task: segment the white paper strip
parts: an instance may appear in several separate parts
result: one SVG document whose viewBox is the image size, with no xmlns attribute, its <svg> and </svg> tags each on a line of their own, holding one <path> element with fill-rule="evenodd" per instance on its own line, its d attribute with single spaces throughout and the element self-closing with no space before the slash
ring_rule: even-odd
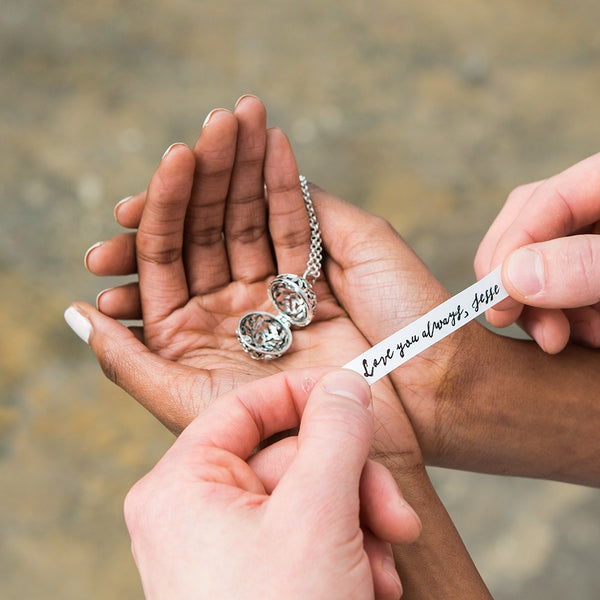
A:
<svg viewBox="0 0 600 600">
<path fill-rule="evenodd" d="M 501 280 L 501 266 L 476 283 L 465 289 L 402 329 L 388 337 L 345 365 L 344 368 L 352 370 L 364 376 L 370 385 L 374 383 L 411 358 L 417 355 L 480 315 L 508 296 Z"/>
</svg>

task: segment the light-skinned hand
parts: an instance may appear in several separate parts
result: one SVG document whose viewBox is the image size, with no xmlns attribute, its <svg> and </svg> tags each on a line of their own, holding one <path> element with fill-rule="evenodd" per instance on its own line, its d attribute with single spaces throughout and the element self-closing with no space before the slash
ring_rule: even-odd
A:
<svg viewBox="0 0 600 600">
<path fill-rule="evenodd" d="M 516 188 L 511 194 L 481 243 L 475 261 L 475 270 L 478 277 L 482 277 L 499 264 L 503 264 L 502 279 L 511 297 L 487 313 L 488 319 L 495 326 L 504 327 L 518 320 L 521 325 L 547 353 L 561 352 L 569 340 L 592 347 L 600 347 L 600 315 L 598 311 L 600 299 L 600 238 L 597 234 L 600 217 L 600 154 L 596 154 L 551 178 Z"/>
<path fill-rule="evenodd" d="M 338 369 L 323 375 L 323 369 L 285 372 L 241 387 L 220 399 L 189 425 L 153 470 L 132 488 L 125 502 L 125 516 L 132 540 L 132 549 L 148 600 L 211 599 L 215 598 L 278 599 L 397 599 L 403 591 L 394 564 L 390 542 L 406 544 L 418 538 L 421 521 L 402 497 L 389 471 L 367 458 L 373 432 L 373 419 L 369 385 L 358 374 Z M 266 450 L 272 454 L 286 445 L 280 474 L 262 472 L 260 452 L 253 454 L 258 444 L 275 433 L 300 426 L 298 436 L 280 441 Z"/>
</svg>

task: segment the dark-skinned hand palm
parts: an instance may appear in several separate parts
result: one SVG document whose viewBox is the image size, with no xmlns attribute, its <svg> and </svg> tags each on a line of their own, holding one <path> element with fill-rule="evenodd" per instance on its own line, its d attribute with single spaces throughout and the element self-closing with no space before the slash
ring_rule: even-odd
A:
<svg viewBox="0 0 600 600">
<path fill-rule="evenodd" d="M 182 144 L 173 145 L 162 159 L 146 190 L 116 207 L 117 222 L 138 232 L 122 234 L 94 247 L 86 257 L 86 266 L 95 275 L 123 275 L 138 272 L 139 281 L 103 292 L 97 301 L 100 312 L 80 302 L 78 307 L 94 324 L 90 343 L 107 375 L 155 414 L 169 428 L 178 433 L 213 399 L 242 383 L 291 368 L 323 365 L 340 366 L 445 299 L 448 294 L 386 222 L 313 187 L 312 192 L 327 254 L 322 275 L 314 287 L 318 300 L 316 318 L 307 328 L 294 330 L 292 347 L 280 360 L 256 362 L 243 352 L 235 334 L 238 320 L 246 311 L 263 310 L 274 313 L 266 294 L 268 281 L 278 273 L 304 273 L 310 245 L 308 220 L 298 180 L 298 171 L 288 140 L 279 129 L 266 129 L 266 113 L 260 100 L 248 95 L 239 101 L 233 113 L 223 110 L 212 111 L 193 150 Z M 397 394 L 401 395 L 425 452 L 433 455 L 443 433 L 431 430 L 429 417 L 421 416 L 435 410 L 436 394 L 442 386 L 459 341 L 455 336 L 406 364 L 373 388 L 376 429 L 373 453 L 410 468 L 422 462 L 421 451 Z M 107 317 L 143 320 L 143 328 L 133 333 Z"/>
</svg>

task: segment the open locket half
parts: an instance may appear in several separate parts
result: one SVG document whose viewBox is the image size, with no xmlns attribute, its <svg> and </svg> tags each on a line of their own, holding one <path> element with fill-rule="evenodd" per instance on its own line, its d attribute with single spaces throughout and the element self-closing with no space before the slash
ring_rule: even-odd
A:
<svg viewBox="0 0 600 600">
<path fill-rule="evenodd" d="M 314 316 L 316 305 L 316 296 L 309 282 L 304 278 L 294 274 L 280 274 L 269 283 L 268 295 L 278 314 L 274 315 L 263 311 L 250 312 L 241 317 L 236 331 L 238 339 L 244 350 L 254 359 L 273 359 L 278 358 L 290 348 L 292 341 L 291 326 L 303 327 L 309 324 Z"/>
</svg>

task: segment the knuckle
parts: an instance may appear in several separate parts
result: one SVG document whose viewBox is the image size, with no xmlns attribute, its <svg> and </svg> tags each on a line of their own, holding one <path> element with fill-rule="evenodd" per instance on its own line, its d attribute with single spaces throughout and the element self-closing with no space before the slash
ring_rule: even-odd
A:
<svg viewBox="0 0 600 600">
<path fill-rule="evenodd" d="M 507 197 L 506 204 L 511 204 L 517 202 L 519 202 L 523 199 L 531 195 L 531 184 L 523 184 L 516 187 L 511 190 Z"/>
<path fill-rule="evenodd" d="M 104 374 L 109 380 L 118 385 L 119 377 L 119 362 L 113 350 L 109 348 L 103 348 L 97 352 L 97 359 Z"/>
<path fill-rule="evenodd" d="M 365 229 L 366 235 L 362 236 L 365 240 L 372 240 L 392 238 L 395 240 L 402 238 L 398 232 L 388 220 L 380 216 L 376 216 L 370 220 L 368 225 Z"/>
<path fill-rule="evenodd" d="M 230 205 L 237 207 L 242 206 L 247 208 L 245 209 L 252 213 L 252 218 L 260 211 L 264 212 L 265 208 L 264 200 L 265 201 L 264 193 L 260 192 L 256 193 L 247 192 L 247 188 L 252 187 L 250 183 L 245 185 L 236 193 L 232 193 L 230 199 Z"/>
<path fill-rule="evenodd" d="M 205 247 L 211 247 L 222 242 L 222 231 L 220 226 L 208 226 L 202 229 L 189 229 L 184 232 L 184 243 L 187 245 Z"/>
<path fill-rule="evenodd" d="M 151 243 L 138 243 L 137 250 L 137 258 L 139 262 L 162 265 L 169 265 L 178 261 L 181 257 L 181 249 L 180 245 L 165 244 L 165 236 L 146 233 L 146 236 L 154 238 Z"/>
<path fill-rule="evenodd" d="M 241 171 L 247 173 L 262 172 L 264 161 L 264 143 L 262 137 L 254 139 L 248 140 L 243 156 L 239 160 L 236 165 Z"/>
<path fill-rule="evenodd" d="M 170 512 L 174 496 L 173 489 L 169 472 L 162 468 L 160 462 L 154 468 L 134 484 L 126 495 L 123 504 L 123 513 L 126 524 L 132 538 L 143 529 L 156 523 L 165 521 L 166 516 Z"/>
<path fill-rule="evenodd" d="M 578 240 L 569 240 L 569 242 L 574 248 L 576 260 L 568 262 L 575 267 L 575 273 L 578 281 L 578 285 L 585 293 L 589 298 L 590 303 L 597 302 L 600 298 L 599 294 L 600 290 L 598 284 L 598 250 L 592 242 L 591 236 L 583 236 Z M 573 254 L 567 249 L 567 255 Z"/>
<path fill-rule="evenodd" d="M 293 249 L 308 245 L 310 241 L 310 230 L 307 224 L 307 219 L 306 212 L 303 206 L 292 209 L 286 213 L 278 215 L 278 219 L 282 225 L 281 230 L 279 230 L 275 241 L 277 246 L 287 249 Z"/>
<path fill-rule="evenodd" d="M 260 224 L 245 224 L 247 225 L 234 226 L 229 229 L 227 233 L 227 237 L 234 239 L 245 244 L 255 242 L 262 238 L 265 232 L 265 228 Z"/>
<path fill-rule="evenodd" d="M 362 227 L 352 232 L 352 238 L 356 240 L 371 240 L 384 239 L 390 237 L 397 238 L 401 237 L 399 233 L 387 219 L 378 215 L 368 215 L 368 219 L 366 219 Z"/>
<path fill-rule="evenodd" d="M 232 166 L 232 159 L 228 150 L 219 148 L 215 149 L 207 148 L 203 150 L 204 156 L 204 168 L 195 173 L 194 180 L 195 186 L 199 189 L 210 189 L 216 184 L 229 179 L 231 175 Z"/>
<path fill-rule="evenodd" d="M 124 375 L 128 373 L 133 373 L 137 370 L 135 362 L 133 358 L 136 354 L 137 350 L 135 347 L 136 341 L 132 334 L 130 338 L 125 340 L 112 339 L 96 350 L 96 357 L 103 372 L 108 379 L 120 387 L 125 388 Z"/>
<path fill-rule="evenodd" d="M 573 200 L 568 193 L 562 190 L 559 185 L 559 179 L 554 182 L 553 194 L 555 199 L 554 205 L 555 204 L 563 226 L 564 234 L 574 231 L 576 219 L 572 209 Z"/>
<path fill-rule="evenodd" d="M 389 233 L 393 232 L 396 233 L 396 231 L 388 220 L 381 216 L 375 215 L 372 220 L 371 225 L 370 225 L 373 232 L 378 232 L 380 231 Z"/>
<path fill-rule="evenodd" d="M 133 537 L 139 528 L 140 518 L 144 506 L 146 506 L 150 498 L 146 491 L 146 478 L 143 478 L 132 486 L 124 499 L 123 508 L 124 518 L 128 529 Z"/>
<path fill-rule="evenodd" d="M 267 197 L 273 198 L 274 197 L 280 196 L 284 197 L 289 195 L 298 193 L 298 178 L 296 173 L 291 169 L 282 168 L 278 173 L 276 178 L 269 182 L 267 188 Z"/>
<path fill-rule="evenodd" d="M 483 274 L 486 264 L 490 261 L 484 260 L 483 251 L 479 250 L 476 255 L 473 262 L 474 270 L 478 276 Z"/>
</svg>

